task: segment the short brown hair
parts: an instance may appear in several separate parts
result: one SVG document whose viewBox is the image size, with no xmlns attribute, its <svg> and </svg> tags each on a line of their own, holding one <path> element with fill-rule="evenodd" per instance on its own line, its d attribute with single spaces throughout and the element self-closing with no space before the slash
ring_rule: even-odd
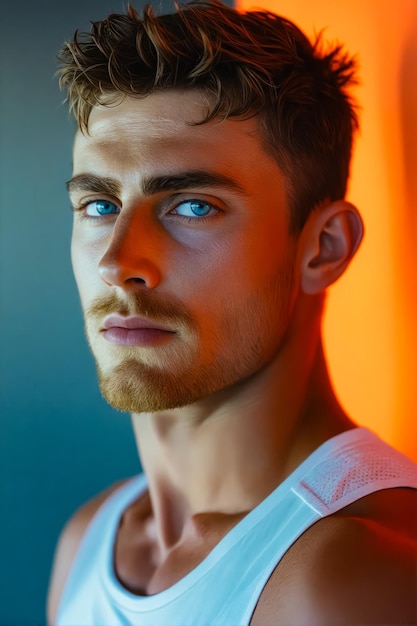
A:
<svg viewBox="0 0 417 626">
<path fill-rule="evenodd" d="M 175 89 L 197 89 L 209 95 L 213 105 L 205 122 L 217 117 L 258 117 L 260 136 L 266 149 L 273 155 L 285 176 L 291 215 L 292 232 L 300 231 L 310 211 L 325 201 L 343 198 L 346 192 L 353 136 L 358 124 L 355 106 L 345 87 L 355 82 L 356 62 L 337 44 L 323 52 L 320 35 L 313 44 L 291 21 L 268 11 L 239 12 L 216 1 L 193 1 L 176 7 L 176 13 L 157 16 L 148 4 L 140 16 L 130 5 L 126 14 L 112 14 L 102 21 L 93 22 L 90 33 L 75 33 L 72 41 L 66 43 L 59 54 L 60 86 L 68 90 L 68 102 L 80 128 L 86 133 L 91 108 L 121 94 L 136 97 L 144 97 L 156 91 Z"/>
</svg>

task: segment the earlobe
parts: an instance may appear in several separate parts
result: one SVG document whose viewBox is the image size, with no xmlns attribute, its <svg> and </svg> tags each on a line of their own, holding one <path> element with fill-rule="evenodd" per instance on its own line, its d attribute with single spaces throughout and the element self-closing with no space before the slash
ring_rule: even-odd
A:
<svg viewBox="0 0 417 626">
<path fill-rule="evenodd" d="M 345 201 L 337 201 L 312 213 L 306 225 L 303 241 L 301 276 L 301 287 L 304 293 L 313 294 L 323 291 L 334 282 L 343 274 L 356 252 L 362 240 L 364 229 L 362 219 L 356 207 Z"/>
</svg>

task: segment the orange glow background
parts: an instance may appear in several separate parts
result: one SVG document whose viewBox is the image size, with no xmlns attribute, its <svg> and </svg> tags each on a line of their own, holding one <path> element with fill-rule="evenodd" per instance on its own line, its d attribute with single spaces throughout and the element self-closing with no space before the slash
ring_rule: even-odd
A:
<svg viewBox="0 0 417 626">
<path fill-rule="evenodd" d="M 324 39 L 330 42 L 341 41 L 349 52 L 358 56 L 360 84 L 353 92 L 360 105 L 361 132 L 357 139 L 348 197 L 360 209 L 365 225 L 365 240 L 347 273 L 330 291 L 324 330 L 327 353 L 335 386 L 342 404 L 357 422 L 376 431 L 387 441 L 417 461 L 417 223 L 417 2 L 413 0 L 268 0 L 253 1 L 237 0 L 236 7 L 241 10 L 265 8 L 291 19 L 310 37 L 325 27 Z"/>
</svg>

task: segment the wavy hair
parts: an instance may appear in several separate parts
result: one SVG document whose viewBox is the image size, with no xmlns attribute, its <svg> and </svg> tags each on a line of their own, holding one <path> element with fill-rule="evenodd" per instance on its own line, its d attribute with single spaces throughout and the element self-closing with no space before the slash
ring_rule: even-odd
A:
<svg viewBox="0 0 417 626">
<path fill-rule="evenodd" d="M 140 15 L 130 4 L 126 14 L 112 14 L 102 21 L 93 22 L 89 33 L 75 32 L 72 40 L 65 43 L 58 56 L 60 86 L 67 91 L 67 100 L 82 132 L 88 132 L 88 120 L 92 107 L 117 102 L 121 95 L 145 97 L 157 91 L 179 89 L 196 89 L 207 95 L 212 108 L 201 124 L 217 118 L 258 118 L 260 139 L 265 148 L 275 159 L 285 176 L 293 233 L 301 230 L 311 210 L 324 202 L 343 198 L 346 192 L 354 132 L 358 129 L 357 108 L 347 88 L 356 82 L 356 62 L 338 43 L 326 48 L 323 44 L 321 33 L 313 43 L 291 21 L 266 10 L 240 12 L 224 5 L 218 0 L 177 3 L 174 14 L 157 15 L 148 4 Z"/>
</svg>

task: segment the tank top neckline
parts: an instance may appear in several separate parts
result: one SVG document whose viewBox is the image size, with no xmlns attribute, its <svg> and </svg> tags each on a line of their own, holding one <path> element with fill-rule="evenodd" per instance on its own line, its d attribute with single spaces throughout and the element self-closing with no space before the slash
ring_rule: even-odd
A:
<svg viewBox="0 0 417 626">
<path fill-rule="evenodd" d="M 358 426 L 338 434 L 323 443 L 317 448 L 263 500 L 230 530 L 201 562 L 185 576 L 168 588 L 156 594 L 148 596 L 137 595 L 125 588 L 117 577 L 114 565 L 114 549 L 120 520 L 127 507 L 136 499 L 145 493 L 147 486 L 146 476 L 142 474 L 133 477 L 107 500 L 104 506 L 108 506 L 110 511 L 112 501 L 117 497 L 118 501 L 108 527 L 107 540 L 103 542 L 108 549 L 105 556 L 106 562 L 101 570 L 102 582 L 110 591 L 115 601 L 125 608 L 132 611 L 139 610 L 143 612 L 154 610 L 161 606 L 168 604 L 189 590 L 207 572 L 254 526 L 262 520 L 277 504 L 290 488 L 298 482 L 317 462 L 321 462 L 328 455 L 351 445 L 357 440 L 375 436 L 368 428 Z"/>
</svg>

